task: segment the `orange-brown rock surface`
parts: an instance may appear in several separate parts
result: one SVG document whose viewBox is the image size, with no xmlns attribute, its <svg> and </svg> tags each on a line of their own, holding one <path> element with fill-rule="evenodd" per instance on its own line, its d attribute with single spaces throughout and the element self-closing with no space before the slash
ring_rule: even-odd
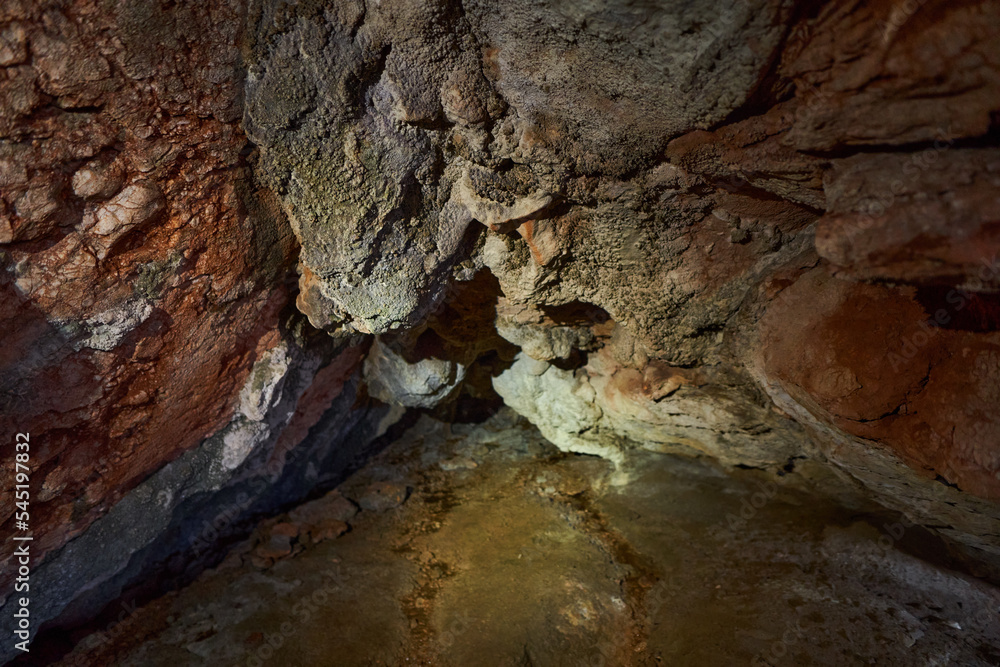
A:
<svg viewBox="0 0 1000 667">
<path fill-rule="evenodd" d="M 97 3 L 14 3 L 3 5 L 4 34 L 14 45 L 5 65 L 1 103 L 4 260 L 2 318 L 10 332 L 3 350 L 3 433 L 31 433 L 34 498 L 32 517 L 38 558 L 80 532 L 138 482 L 228 421 L 239 389 L 257 355 L 275 344 L 279 314 L 288 298 L 279 282 L 294 251 L 286 223 L 246 187 L 245 141 L 238 124 L 235 34 L 239 24 L 235 7 L 208 5 L 163 12 L 156 3 L 125 3 L 110 13 Z M 10 533 L 12 505 L 4 505 L 2 526 Z"/>
<path fill-rule="evenodd" d="M 806 459 L 952 540 L 969 559 L 1000 569 L 1000 162 L 996 131 L 1000 112 L 1000 2 L 807 2 L 768 0 L 596 4 L 394 0 L 319 2 L 9 0 L 0 9 L 0 316 L 0 438 L 31 432 L 34 557 L 76 584 L 52 592 L 45 618 L 85 617 L 103 580 L 111 599 L 162 556 L 189 563 L 245 517 L 334 480 L 352 456 L 407 408 L 461 411 L 504 398 L 561 448 L 624 461 L 636 448 L 704 455 L 785 475 Z M 120 535 L 145 515 L 157 517 L 130 547 L 143 556 L 83 567 L 103 535 Z M 0 529 L 11 534 L 13 505 L 0 504 Z"/>
<path fill-rule="evenodd" d="M 274 197 L 253 187 L 247 140 L 241 128 L 241 72 L 237 42 L 246 8 L 240 3 L 123 3 L 14 1 L 0 7 L 0 254 L 0 317 L 5 335 L 0 360 L 0 432 L 12 450 L 15 432 L 30 433 L 32 564 L 36 567 L 85 531 L 142 481 L 231 422 L 255 364 L 291 336 L 289 275 L 293 275 L 298 246 Z M 296 415 L 275 450 L 285 452 L 300 443 L 360 364 L 360 349 L 353 348 L 316 374 L 319 386 L 304 393 Z M 5 489 L 0 511 L 0 528 L 6 537 L 15 533 L 13 500 Z M 3 598 L 11 591 L 14 570 L 5 567 L 0 583 Z M 15 544 L 4 538 L 0 556 L 7 563 Z M 308 364 L 326 365 L 332 356 L 327 351 Z M 129 554 L 136 544 L 106 545 Z M 39 624 L 47 611 L 38 599 Z"/>
</svg>

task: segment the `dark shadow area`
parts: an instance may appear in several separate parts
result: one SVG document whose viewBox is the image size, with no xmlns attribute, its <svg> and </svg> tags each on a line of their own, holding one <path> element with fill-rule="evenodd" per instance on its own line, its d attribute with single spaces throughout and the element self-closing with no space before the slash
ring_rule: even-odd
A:
<svg viewBox="0 0 1000 667">
<path fill-rule="evenodd" d="M 950 286 L 934 286 L 918 287 L 916 299 L 923 307 L 931 323 L 943 329 L 982 333 L 986 333 L 1000 330 L 1000 294 L 980 293 L 964 291 Z"/>
</svg>

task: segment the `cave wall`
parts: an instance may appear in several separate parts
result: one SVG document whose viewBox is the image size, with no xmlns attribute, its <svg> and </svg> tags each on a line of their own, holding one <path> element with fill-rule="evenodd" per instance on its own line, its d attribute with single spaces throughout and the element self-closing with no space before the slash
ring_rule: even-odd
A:
<svg viewBox="0 0 1000 667">
<path fill-rule="evenodd" d="M 1000 480 L 997 343 L 998 291 L 998 44 L 991 31 L 1000 11 L 997 3 L 802 3 L 758 1 L 686 3 L 337 3 L 335 12 L 310 4 L 265 3 L 252 9 L 244 127 L 260 151 L 260 177 L 281 200 L 301 247 L 299 306 L 313 324 L 339 336 L 361 331 L 382 337 L 367 371 L 386 401 L 407 405 L 421 382 L 447 389 L 458 383 L 455 368 L 416 349 L 412 335 L 448 294 L 448 285 L 488 270 L 500 283 L 495 330 L 521 352 L 492 382 L 495 390 L 561 448 L 622 461 L 634 447 L 710 455 L 725 462 L 777 470 L 805 459 L 828 462 L 890 506 L 951 535 L 981 557 L 995 558 Z"/>
<path fill-rule="evenodd" d="M 238 43 L 247 9 L 239 2 L 163 4 L 156 2 L 26 2 L 0 6 L 0 287 L 0 322 L 5 335 L 0 358 L 0 427 L 12 469 L 15 433 L 30 433 L 33 631 L 52 618 L 71 623 L 87 619 L 124 591 L 155 578 L 182 578 L 187 568 L 216 556 L 217 542 L 246 529 L 248 520 L 334 481 L 397 412 L 359 400 L 360 367 L 367 341 L 335 340 L 312 329 L 294 309 L 294 269 L 299 247 L 274 195 L 255 186 L 250 161 L 252 150 L 241 127 L 243 74 Z M 2 527 L 0 593 L 5 634 L 11 622 L 15 569 L 13 478 L 5 475 L 0 521 Z"/>
<path fill-rule="evenodd" d="M 179 564 L 198 559 L 184 544 L 242 493 L 240 517 L 292 500 L 345 467 L 343 452 L 360 451 L 406 409 L 456 410 L 461 401 L 504 399 L 562 449 L 624 461 L 636 448 L 683 453 L 820 480 L 827 476 L 937 530 L 987 571 L 1000 565 L 1000 257 L 1000 55 L 998 2 L 795 2 L 791 0 L 506 3 L 408 0 L 125 2 L 15 0 L 0 7 L 0 281 L 5 339 L 0 365 L 2 433 L 31 432 L 35 557 L 67 581 L 42 616 L 85 615 L 92 581 L 119 592 L 172 554 Z M 95 535 L 129 536 L 123 558 L 98 568 L 77 566 L 110 547 Z M 4 501 L 0 529 L 13 533 L 12 505 Z"/>
</svg>

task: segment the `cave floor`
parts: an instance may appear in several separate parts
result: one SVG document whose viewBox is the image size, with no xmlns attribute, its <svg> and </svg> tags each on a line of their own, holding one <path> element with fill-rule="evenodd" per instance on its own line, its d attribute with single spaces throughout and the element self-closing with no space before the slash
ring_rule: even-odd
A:
<svg viewBox="0 0 1000 667">
<path fill-rule="evenodd" d="M 159 666 L 198 665 L 348 666 L 353 665 L 855 665 L 1000 665 L 1000 593 L 990 585 L 914 556 L 924 535 L 885 516 L 844 509 L 750 469 L 727 473 L 708 463 L 652 453 L 638 454 L 630 461 L 624 486 L 604 460 L 560 453 L 506 409 L 482 425 L 446 425 L 426 417 L 339 487 L 338 493 L 363 505 L 358 513 L 334 491 L 332 502 L 350 527 L 335 522 L 318 544 L 285 515 L 267 521 L 217 568 L 203 573 L 194 583 L 139 608 L 119 626 L 88 636 L 62 664 Z"/>
</svg>

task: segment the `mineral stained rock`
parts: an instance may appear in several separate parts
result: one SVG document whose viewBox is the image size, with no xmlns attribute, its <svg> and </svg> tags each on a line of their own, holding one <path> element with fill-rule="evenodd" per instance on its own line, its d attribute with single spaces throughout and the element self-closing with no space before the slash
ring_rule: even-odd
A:
<svg viewBox="0 0 1000 667">
<path fill-rule="evenodd" d="M 469 355 L 437 356 L 435 372 L 412 342 L 442 304 L 460 302 L 453 286 L 486 270 L 498 280 L 495 332 L 522 351 L 492 368 L 494 390 L 563 449 L 621 460 L 636 448 L 692 453 L 784 473 L 804 459 L 825 462 L 890 506 L 955 537 L 974 558 L 997 561 L 1000 493 L 997 398 L 998 174 L 994 133 L 1000 95 L 1000 54 L 990 28 L 1000 16 L 1000 3 L 721 3 L 500 3 L 399 1 L 337 4 L 335 9 L 269 2 L 250 10 L 245 126 L 260 155 L 260 177 L 278 196 L 302 248 L 300 309 L 333 334 L 372 332 L 394 340 L 392 370 L 381 352 L 368 363 L 372 394 L 394 403 L 424 405 L 458 395 L 447 358 L 468 368 Z M 404 378 L 440 386 L 427 401 L 410 399 Z"/>
<path fill-rule="evenodd" d="M 466 372 L 465 367 L 449 359 L 425 359 L 410 363 L 380 340 L 375 341 L 365 362 L 364 372 L 369 392 L 373 396 L 390 404 L 406 407 L 433 407 L 447 398 L 464 380 Z"/>
<path fill-rule="evenodd" d="M 305 494 L 313 484 L 336 479 L 332 466 L 373 436 L 385 410 L 353 409 L 364 347 L 317 334 L 294 312 L 292 291 L 297 243 L 275 197 L 253 185 L 247 140 L 241 127 L 243 78 L 237 41 L 247 12 L 239 2 L 182 3 L 168 7 L 144 1 L 113 3 L 16 0 L 0 6 L 0 321 L 4 335 L 0 364 L 0 436 L 12 444 L 16 433 L 30 433 L 30 512 L 33 633 L 49 620 L 71 624 L 92 617 L 107 603 L 166 567 L 163 582 L 213 554 L 213 543 L 237 532 L 248 517 Z M 5 491 L 0 506 L 0 559 L 10 565 L 15 531 L 13 497 Z M 9 634 L 14 568 L 5 566 L 0 581 L 4 634 Z M 312 429 L 327 433 L 323 445 L 298 447 Z M 338 444 L 353 429 L 351 444 L 338 453 Z M 12 642 L 5 642 L 0 663 L 10 657 Z"/>
<path fill-rule="evenodd" d="M 64 581 L 37 610 L 39 621 L 80 619 L 141 578 L 173 553 L 185 564 L 197 559 L 189 547 L 222 514 L 234 532 L 241 518 L 301 496 L 325 480 L 402 412 L 384 404 L 445 410 L 502 397 L 563 449 L 624 461 L 638 449 L 703 455 L 780 474 L 827 465 L 843 482 L 947 536 L 966 557 L 1000 574 L 1000 333 L 1000 153 L 995 142 L 1000 100 L 999 2 L 807 2 L 795 0 L 499 3 L 470 0 L 120 2 L 11 0 L 0 7 L 0 298 L 0 434 L 31 433 L 33 558 L 46 581 Z M 0 505 L 0 530 L 13 533 L 13 505 Z M 118 560 L 103 560 L 107 542 L 127 537 Z"/>
</svg>

